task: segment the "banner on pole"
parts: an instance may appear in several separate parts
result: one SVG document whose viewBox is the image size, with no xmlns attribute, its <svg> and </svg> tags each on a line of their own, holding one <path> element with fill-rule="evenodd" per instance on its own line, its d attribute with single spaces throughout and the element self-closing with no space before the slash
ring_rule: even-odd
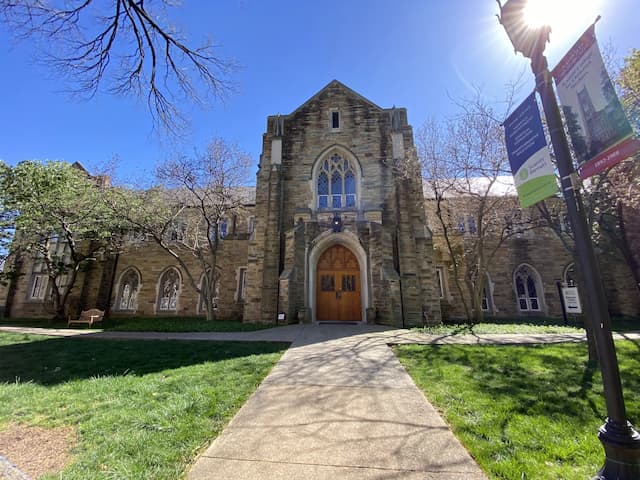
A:
<svg viewBox="0 0 640 480">
<path fill-rule="evenodd" d="M 640 150 L 640 141 L 634 137 L 632 129 L 625 115 L 612 83 L 605 68 L 595 37 L 595 24 L 592 24 L 563 58 L 552 72 L 575 153 L 577 157 L 580 177 L 584 179 L 611 167 Z"/>
<path fill-rule="evenodd" d="M 533 92 L 504 122 L 506 146 L 509 160 L 521 206 L 525 208 L 556 194 L 559 190 L 542 125 L 539 109 Z"/>
</svg>

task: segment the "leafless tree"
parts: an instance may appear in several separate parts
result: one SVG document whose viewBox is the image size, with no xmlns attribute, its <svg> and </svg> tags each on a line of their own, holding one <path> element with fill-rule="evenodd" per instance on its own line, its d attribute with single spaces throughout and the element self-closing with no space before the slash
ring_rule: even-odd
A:
<svg viewBox="0 0 640 480">
<path fill-rule="evenodd" d="M 440 122 L 428 121 L 417 131 L 416 140 L 418 155 L 423 171 L 427 203 L 437 221 L 432 227 L 443 240 L 443 256 L 449 264 L 453 281 L 460 296 L 468 321 L 478 322 L 483 319 L 482 299 L 488 267 L 504 242 L 515 235 L 520 235 L 538 226 L 537 219 L 519 207 L 512 180 L 504 140 L 504 133 L 500 122 L 505 115 L 496 113 L 494 107 L 486 103 L 478 91 L 473 99 L 458 102 L 459 113 L 452 118 Z"/>
<path fill-rule="evenodd" d="M 201 103 L 210 97 L 219 98 L 233 87 L 227 76 L 236 68 L 233 63 L 220 57 L 217 47 L 210 40 L 201 46 L 191 46 L 178 30 L 171 26 L 166 17 L 168 8 L 177 4 L 170 0 L 116 0 L 112 2 L 99 2 L 90 0 L 0 0 L 0 14 L 18 38 L 42 40 L 44 59 L 71 82 L 73 92 L 89 98 L 95 95 L 105 83 L 109 93 L 120 95 L 134 95 L 144 99 L 152 116 L 155 125 L 173 134 L 180 133 L 187 123 L 177 104 L 184 100 Z"/>
<path fill-rule="evenodd" d="M 220 138 L 214 138 L 205 152 L 192 157 L 182 156 L 164 161 L 157 167 L 156 176 L 162 186 L 151 189 L 136 191 L 113 191 L 117 196 L 112 205 L 130 222 L 131 230 L 152 239 L 178 262 L 192 287 L 203 299 L 209 320 L 215 319 L 215 307 L 216 287 L 219 280 L 218 257 L 223 240 L 220 229 L 225 220 L 234 215 L 241 215 L 251 189 L 246 187 L 251 158 L 238 147 Z"/>
</svg>

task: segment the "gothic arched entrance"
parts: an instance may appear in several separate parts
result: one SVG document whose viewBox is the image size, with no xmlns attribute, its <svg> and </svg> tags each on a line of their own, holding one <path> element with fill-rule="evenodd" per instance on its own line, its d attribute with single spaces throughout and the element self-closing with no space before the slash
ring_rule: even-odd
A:
<svg viewBox="0 0 640 480">
<path fill-rule="evenodd" d="M 330 247 L 322 253 L 317 263 L 316 276 L 316 306 L 317 310 L 316 319 L 320 321 L 326 320 L 345 321 L 361 321 L 361 288 L 359 263 L 355 255 L 345 246 L 337 244 Z"/>
</svg>

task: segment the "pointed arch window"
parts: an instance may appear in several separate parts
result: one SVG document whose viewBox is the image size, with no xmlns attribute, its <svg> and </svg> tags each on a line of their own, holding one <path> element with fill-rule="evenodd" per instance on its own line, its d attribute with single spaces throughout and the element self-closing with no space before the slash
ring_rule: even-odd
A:
<svg viewBox="0 0 640 480">
<path fill-rule="evenodd" d="M 176 311 L 177 307 L 181 284 L 180 273 L 174 268 L 169 268 L 162 276 L 160 280 L 158 297 L 158 311 Z"/>
<path fill-rule="evenodd" d="M 137 311 L 137 301 L 139 290 L 141 285 L 140 276 L 135 268 L 128 268 L 121 276 L 118 295 L 116 303 L 116 309 L 120 311 Z"/>
<path fill-rule="evenodd" d="M 541 297 L 542 289 L 538 279 L 539 277 L 537 273 L 532 267 L 525 265 L 521 265 L 516 271 L 514 277 L 514 285 L 518 299 L 519 311 L 541 311 Z"/>
<path fill-rule="evenodd" d="M 323 209 L 356 208 L 356 175 L 353 167 L 349 161 L 334 153 L 329 159 L 324 160 L 321 166 L 316 183 L 317 188 L 318 208 Z"/>
<path fill-rule="evenodd" d="M 212 303 L 213 309 L 217 310 L 218 306 L 218 302 L 220 293 L 220 280 L 221 274 L 217 269 L 214 278 L 214 285 Z M 198 309 L 200 313 L 206 313 L 207 307 L 205 297 L 202 293 L 199 296 L 199 302 Z M 200 281 L 200 285 L 201 291 L 205 291 L 208 287 L 208 276 L 202 273 Z"/>
<path fill-rule="evenodd" d="M 488 271 L 485 275 L 485 280 L 482 293 L 481 300 L 481 307 L 484 312 L 488 312 L 490 313 L 494 311 L 493 286 Z"/>
</svg>

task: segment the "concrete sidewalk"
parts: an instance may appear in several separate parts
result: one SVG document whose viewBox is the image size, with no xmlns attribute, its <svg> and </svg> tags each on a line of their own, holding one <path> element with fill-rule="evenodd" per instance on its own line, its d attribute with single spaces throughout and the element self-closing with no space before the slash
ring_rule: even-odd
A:
<svg viewBox="0 0 640 480">
<path fill-rule="evenodd" d="M 379 327 L 336 325 L 314 325 L 300 328 L 296 339 L 270 374 L 222 433 L 199 458 L 188 475 L 191 480 L 220 478 L 229 479 L 436 479 L 486 479 L 482 472 L 413 382 L 387 345 L 390 330 Z"/>
</svg>

